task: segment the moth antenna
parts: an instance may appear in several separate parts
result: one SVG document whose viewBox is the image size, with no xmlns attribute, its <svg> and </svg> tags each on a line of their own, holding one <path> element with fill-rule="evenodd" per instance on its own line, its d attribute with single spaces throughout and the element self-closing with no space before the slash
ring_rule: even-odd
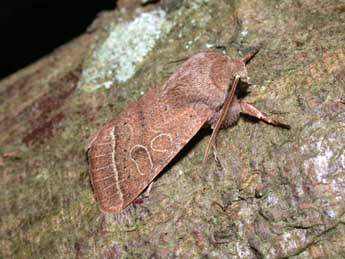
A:
<svg viewBox="0 0 345 259">
<path fill-rule="evenodd" d="M 254 59 L 254 56 L 258 53 L 262 46 L 263 45 L 260 45 L 256 47 L 242 58 L 242 61 L 246 64 L 248 64 L 253 57 Z"/>
<path fill-rule="evenodd" d="M 211 147 L 214 145 L 215 141 L 221 126 L 225 118 L 230 107 L 230 105 L 233 99 L 240 77 L 239 75 L 236 75 L 234 81 L 226 98 L 223 105 L 221 115 L 217 122 L 207 146 L 204 156 L 203 160 L 203 164 L 205 164 L 207 156 Z"/>
<path fill-rule="evenodd" d="M 168 64 L 172 64 L 186 61 L 187 60 L 191 57 L 189 56 L 188 56 L 175 60 L 169 61 Z"/>
</svg>

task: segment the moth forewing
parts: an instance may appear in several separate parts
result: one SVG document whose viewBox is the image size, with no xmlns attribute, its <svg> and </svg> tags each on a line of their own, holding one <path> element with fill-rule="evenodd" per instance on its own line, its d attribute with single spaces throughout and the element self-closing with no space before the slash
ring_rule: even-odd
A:
<svg viewBox="0 0 345 259">
<path fill-rule="evenodd" d="M 116 120 L 102 128 L 94 139 L 89 149 L 90 170 L 92 183 L 96 198 L 100 204 L 101 210 L 105 212 L 116 213 L 127 207 L 152 181 L 201 128 L 210 117 L 211 111 L 203 106 L 192 105 L 181 108 L 175 106 L 168 93 L 163 100 L 157 91 L 151 90 L 122 113 Z"/>
</svg>

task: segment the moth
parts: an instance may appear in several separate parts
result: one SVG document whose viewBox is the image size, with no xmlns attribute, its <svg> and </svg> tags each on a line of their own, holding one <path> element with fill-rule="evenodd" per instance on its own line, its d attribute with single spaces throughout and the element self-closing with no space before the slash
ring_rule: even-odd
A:
<svg viewBox="0 0 345 259">
<path fill-rule="evenodd" d="M 201 52 L 187 59 L 179 69 L 163 84 L 151 89 L 137 101 L 133 103 L 118 116 L 106 124 L 94 134 L 88 146 L 88 153 L 91 181 L 96 199 L 99 203 L 101 211 L 108 213 L 118 213 L 136 199 L 140 194 L 198 132 L 203 127 L 209 125 L 213 130 L 210 140 L 205 153 L 205 160 L 210 149 L 214 145 L 219 129 L 231 126 L 238 120 L 240 113 L 248 114 L 273 125 L 288 128 L 289 126 L 270 118 L 250 104 L 236 98 L 236 89 L 240 82 L 248 82 L 248 74 L 246 65 L 257 52 L 255 51 L 242 58 L 233 58 L 217 52 Z"/>
</svg>

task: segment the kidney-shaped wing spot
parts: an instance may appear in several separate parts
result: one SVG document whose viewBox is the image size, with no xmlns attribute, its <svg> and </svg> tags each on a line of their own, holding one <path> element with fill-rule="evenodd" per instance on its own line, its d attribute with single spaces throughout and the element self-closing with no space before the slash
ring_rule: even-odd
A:
<svg viewBox="0 0 345 259">
<path fill-rule="evenodd" d="M 158 152 L 164 153 L 169 151 L 171 148 L 173 143 L 173 139 L 171 135 L 171 134 L 164 133 L 160 133 L 151 140 L 150 146 L 153 151 Z"/>
<path fill-rule="evenodd" d="M 134 146 L 133 146 L 130 151 L 129 153 L 130 159 L 134 164 L 136 167 L 138 173 L 142 176 L 146 174 L 150 173 L 153 167 L 153 164 L 150 152 L 149 151 L 146 146 L 138 144 Z"/>
</svg>

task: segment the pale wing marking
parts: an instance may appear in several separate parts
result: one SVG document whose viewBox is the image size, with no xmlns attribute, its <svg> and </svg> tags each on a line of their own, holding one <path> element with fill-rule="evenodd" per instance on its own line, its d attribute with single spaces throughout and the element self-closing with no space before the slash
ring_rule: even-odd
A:
<svg viewBox="0 0 345 259">
<path fill-rule="evenodd" d="M 113 165 L 108 165 L 106 166 L 95 169 L 92 170 L 95 172 L 97 172 L 110 167 Z"/>
<path fill-rule="evenodd" d="M 111 140 L 110 142 L 103 142 L 95 144 L 95 146 L 98 146 L 107 145 L 111 144 Z"/>
<path fill-rule="evenodd" d="M 94 158 L 102 157 L 112 155 L 112 153 L 102 153 L 104 154 L 95 155 Z"/>
<path fill-rule="evenodd" d="M 169 144 L 169 148 L 170 148 L 173 141 L 172 136 L 170 134 L 164 133 L 162 133 L 158 135 L 153 138 L 150 143 L 151 149 L 154 151 L 164 153 L 170 150 L 168 149 L 162 149 L 156 148 L 154 147 L 154 143 L 157 139 L 162 137 L 164 136 L 168 137 L 170 143 Z"/>
<path fill-rule="evenodd" d="M 111 174 L 109 175 L 104 177 L 96 180 L 93 180 L 93 183 L 96 183 L 101 182 L 110 178 L 115 177 Z"/>
<path fill-rule="evenodd" d="M 115 178 L 115 183 L 116 189 L 120 195 L 121 205 L 123 202 L 123 194 L 120 188 L 119 178 L 118 171 L 116 166 L 115 155 L 116 141 L 115 132 L 115 128 L 114 126 L 110 132 L 111 139 L 112 145 L 112 166 Z"/>
<path fill-rule="evenodd" d="M 150 165 L 150 171 L 152 170 L 153 166 L 153 164 L 150 152 L 148 150 L 144 145 L 136 144 L 138 145 L 133 146 L 130 151 L 129 153 L 130 159 L 135 165 L 138 173 L 142 176 L 146 174 L 141 171 L 139 163 L 133 158 L 132 153 L 135 148 L 141 148 L 146 152 Z"/>
</svg>

